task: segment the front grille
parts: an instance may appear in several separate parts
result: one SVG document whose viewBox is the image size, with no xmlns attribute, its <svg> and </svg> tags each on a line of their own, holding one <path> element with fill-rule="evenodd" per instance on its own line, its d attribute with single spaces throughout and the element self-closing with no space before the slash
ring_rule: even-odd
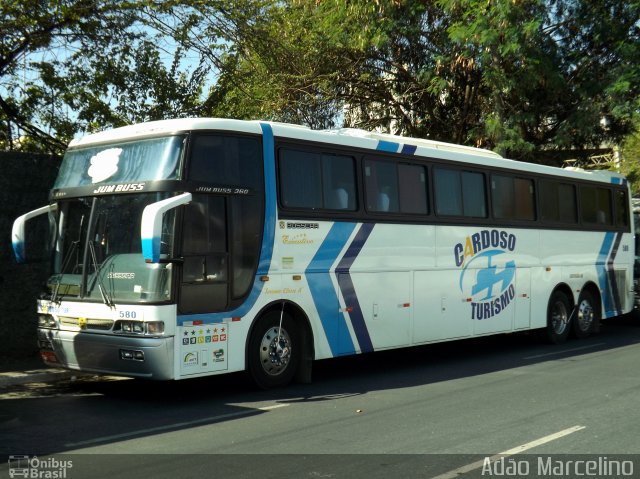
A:
<svg viewBox="0 0 640 479">
<path fill-rule="evenodd" d="M 100 319 L 76 317 L 60 316 L 59 319 L 61 327 L 68 329 L 73 329 L 82 331 L 85 330 L 92 330 L 107 331 L 112 329 L 114 321 L 110 319 Z"/>
</svg>

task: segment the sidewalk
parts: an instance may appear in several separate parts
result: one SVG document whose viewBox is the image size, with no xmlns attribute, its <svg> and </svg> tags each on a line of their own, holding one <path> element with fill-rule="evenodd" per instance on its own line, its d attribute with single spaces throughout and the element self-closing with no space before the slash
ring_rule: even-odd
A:
<svg viewBox="0 0 640 479">
<path fill-rule="evenodd" d="M 83 374 L 77 371 L 72 371 L 59 368 L 55 368 L 46 366 L 39 357 L 31 357 L 22 359 L 8 359 L 4 358 L 0 364 L 0 389 L 5 389 L 13 386 L 31 383 L 47 383 L 69 379 Z"/>
</svg>

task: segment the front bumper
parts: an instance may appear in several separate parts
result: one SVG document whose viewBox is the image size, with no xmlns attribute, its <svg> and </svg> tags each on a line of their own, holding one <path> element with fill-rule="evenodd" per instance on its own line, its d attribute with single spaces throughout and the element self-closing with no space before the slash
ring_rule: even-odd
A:
<svg viewBox="0 0 640 479">
<path fill-rule="evenodd" d="M 43 359 L 47 364 L 84 372 L 160 380 L 175 379 L 173 354 L 174 337 L 151 338 L 147 337 L 128 337 L 110 334 L 102 334 L 63 330 L 38 328 L 38 341 Z"/>
</svg>

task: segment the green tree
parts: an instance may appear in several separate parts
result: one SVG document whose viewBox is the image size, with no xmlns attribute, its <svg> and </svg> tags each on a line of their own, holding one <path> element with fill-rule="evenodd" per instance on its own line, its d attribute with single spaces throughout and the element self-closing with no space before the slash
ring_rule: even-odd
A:
<svg viewBox="0 0 640 479">
<path fill-rule="evenodd" d="M 184 48 L 196 52 L 215 69 L 216 77 L 203 102 L 201 112 L 206 115 L 249 119 L 260 118 L 304 124 L 317 128 L 334 126 L 340 113 L 339 104 L 329 92 L 340 63 L 335 63 L 335 51 L 330 38 L 317 24 L 323 4 L 316 5 L 309 2 L 277 2 L 270 0 L 220 0 L 212 2 L 176 1 L 166 7 L 164 14 L 172 19 L 163 32 L 179 39 Z M 338 24 L 331 24 L 334 31 Z"/>
<path fill-rule="evenodd" d="M 631 185 L 631 189 L 634 196 L 640 195 L 640 127 L 634 133 L 630 135 L 623 141 L 619 151 L 621 164 L 621 172 L 626 175 Z"/>
<path fill-rule="evenodd" d="M 197 64 L 189 70 L 180 69 L 184 51 L 169 44 L 169 52 L 164 52 L 162 43 L 148 24 L 149 12 L 157 8 L 153 3 L 115 0 L 35 0 L 28 2 L 6 0 L 0 4 L 0 28 L 3 33 L 0 42 L 0 148 L 9 149 L 19 148 L 59 153 L 76 133 L 134 122 L 196 113 L 200 94 L 207 71 L 203 65 Z"/>
<path fill-rule="evenodd" d="M 78 132 L 158 118 L 197 115 L 280 120 L 322 128 L 345 125 L 491 148 L 511 157 L 535 161 L 540 151 L 615 144 L 631 132 L 640 107 L 639 0 L 604 0 L 595 3 L 579 0 L 438 0 L 434 2 L 387 0 L 288 0 L 151 0 L 124 2 L 113 0 L 35 0 L 26 7 L 13 0 L 1 4 L 3 34 L 0 49 L 0 148 L 16 147 L 19 135 L 46 149 L 58 149 Z"/>
<path fill-rule="evenodd" d="M 541 150 L 598 147 L 604 142 L 617 143 L 630 132 L 638 110 L 639 60 L 638 1 L 607 0 L 592 6 L 592 2 L 568 0 L 441 0 L 437 2 L 402 2 L 391 0 L 341 2 L 337 0 L 280 2 L 246 2 L 258 7 L 261 17 L 234 26 L 233 46 L 223 55 L 224 67 L 207 103 L 207 111 L 222 114 L 229 112 L 240 117 L 262 117 L 326 125 L 337 123 L 496 149 L 507 156 L 535 161 Z"/>
<path fill-rule="evenodd" d="M 640 44 L 639 3 L 619 0 L 593 2 L 566 0 L 551 0 L 544 2 L 538 0 L 481 2 L 477 0 L 447 0 L 440 3 L 449 11 L 461 11 L 461 18 L 450 29 L 451 38 L 476 59 L 489 92 L 490 104 L 485 107 L 484 124 L 477 125 L 492 145 L 505 154 L 518 157 L 530 158 L 530 153 L 545 148 L 574 148 L 597 147 L 604 143 L 619 143 L 633 128 L 633 118 L 638 111 Z"/>
</svg>

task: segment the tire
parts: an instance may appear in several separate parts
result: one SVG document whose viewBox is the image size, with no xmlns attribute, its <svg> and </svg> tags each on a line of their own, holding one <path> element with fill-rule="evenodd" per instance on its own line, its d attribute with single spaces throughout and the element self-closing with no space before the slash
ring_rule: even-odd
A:
<svg viewBox="0 0 640 479">
<path fill-rule="evenodd" d="M 600 319 L 599 309 L 592 295 L 589 291 L 583 291 L 580 295 L 571 326 L 573 336 L 580 339 L 585 338 L 592 334 L 596 329 Z"/>
<path fill-rule="evenodd" d="M 259 318 L 253 327 L 248 344 L 247 358 L 249 372 L 253 380 L 260 388 L 267 389 L 284 386 L 290 383 L 298 368 L 301 355 L 301 346 L 300 333 L 293 319 L 285 312 L 282 316 L 282 326 L 280 330 L 280 311 L 272 311 Z"/>
<path fill-rule="evenodd" d="M 551 296 L 548 304 L 546 337 L 549 342 L 553 344 L 560 344 L 565 342 L 571 329 L 570 319 L 571 317 L 571 308 L 570 303 L 566 295 L 561 291 L 555 291 Z"/>
</svg>

